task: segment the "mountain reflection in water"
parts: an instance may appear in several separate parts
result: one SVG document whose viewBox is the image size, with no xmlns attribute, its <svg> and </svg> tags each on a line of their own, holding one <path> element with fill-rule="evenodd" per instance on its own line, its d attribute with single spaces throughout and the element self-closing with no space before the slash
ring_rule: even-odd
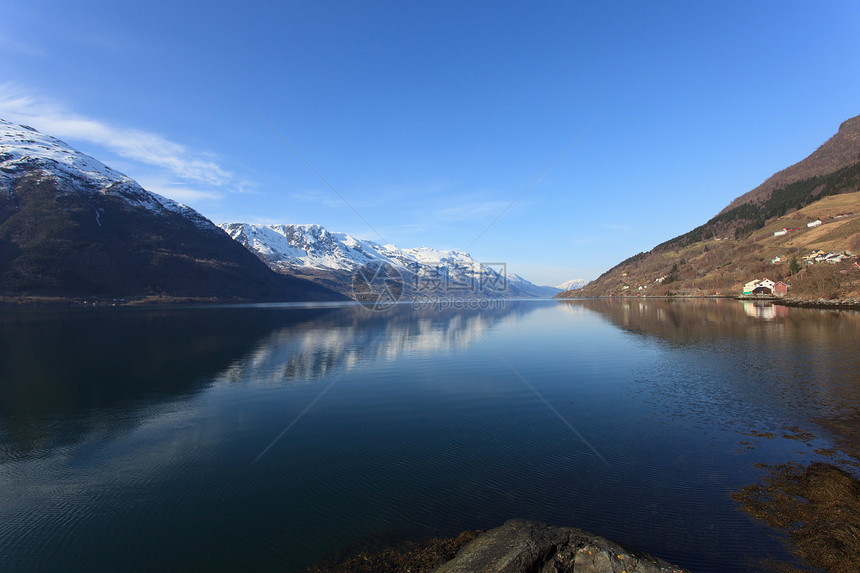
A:
<svg viewBox="0 0 860 573">
<path fill-rule="evenodd" d="M 269 570 L 298 571 L 336 551 L 372 538 L 395 542 L 493 527 L 512 517 L 582 527 L 698 571 L 757 571 L 760 555 L 785 556 L 777 538 L 739 511 L 729 494 L 758 478 L 755 462 L 815 461 L 834 438 L 814 421 L 860 404 L 858 313 L 749 306 L 730 300 L 505 301 L 504 307 L 443 310 L 400 305 L 379 314 L 354 305 L 298 307 L 283 305 L 207 308 L 0 312 L 0 570 L 61 570 L 75 571 L 141 569 Z M 782 437 L 789 425 L 817 435 L 806 444 Z M 751 429 L 774 438 L 750 437 Z"/>
<path fill-rule="evenodd" d="M 106 427 L 118 429 L 133 422 L 126 414 L 130 408 L 143 408 L 188 397 L 215 383 L 277 384 L 314 381 L 334 373 L 379 360 L 394 360 L 401 354 L 463 350 L 495 323 L 536 308 L 513 302 L 502 307 L 464 316 L 455 310 L 413 309 L 405 305 L 384 313 L 373 312 L 356 305 L 328 306 L 318 308 L 256 307 L 177 309 L 118 309 L 0 313 L 0 432 L 5 432 L 22 452 L 76 440 L 87 427 L 76 422 L 97 412 Z"/>
</svg>

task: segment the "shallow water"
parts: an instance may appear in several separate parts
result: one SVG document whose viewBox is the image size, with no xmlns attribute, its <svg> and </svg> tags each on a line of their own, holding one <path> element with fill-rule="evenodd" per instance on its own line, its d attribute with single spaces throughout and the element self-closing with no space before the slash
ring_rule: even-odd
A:
<svg viewBox="0 0 860 573">
<path fill-rule="evenodd" d="M 337 550 L 365 543 L 453 535 L 464 529 L 491 528 L 514 516 L 584 528 L 698 571 L 759 571 L 761 557 L 787 558 L 777 536 L 739 510 L 729 494 L 761 477 L 754 464 L 825 459 L 813 450 L 834 447 L 837 439 L 813 421 L 860 407 L 860 313 L 761 306 L 728 300 L 619 302 L 592 300 L 505 302 L 503 308 L 472 310 L 416 309 L 407 304 L 379 314 L 354 306 L 292 307 L 288 305 L 156 310 L 133 309 L 5 312 L 0 323 L 0 570 L 23 570 L 300 570 Z M 816 436 L 806 442 L 783 438 L 794 425 Z M 747 435 L 750 430 L 773 433 L 773 440 Z"/>
</svg>

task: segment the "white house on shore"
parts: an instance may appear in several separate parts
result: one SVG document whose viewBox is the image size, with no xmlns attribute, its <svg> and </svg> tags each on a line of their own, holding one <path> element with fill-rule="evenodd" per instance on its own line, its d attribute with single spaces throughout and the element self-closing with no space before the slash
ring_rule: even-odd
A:
<svg viewBox="0 0 860 573">
<path fill-rule="evenodd" d="M 757 294 L 755 289 L 762 289 L 763 294 L 771 294 L 776 283 L 766 278 L 762 278 L 764 279 L 750 281 L 744 285 L 742 293 L 743 295 Z"/>
<path fill-rule="evenodd" d="M 752 294 L 753 289 L 758 285 L 758 280 L 754 280 L 745 284 L 743 288 L 742 294 L 746 295 L 751 294 Z"/>
</svg>

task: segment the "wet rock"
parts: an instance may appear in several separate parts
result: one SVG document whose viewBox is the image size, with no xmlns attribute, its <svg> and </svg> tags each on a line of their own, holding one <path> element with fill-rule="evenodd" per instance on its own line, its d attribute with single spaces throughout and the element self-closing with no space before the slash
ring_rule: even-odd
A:
<svg viewBox="0 0 860 573">
<path fill-rule="evenodd" d="M 462 548 L 455 558 L 435 569 L 433 573 L 533 573 L 684 573 L 684 570 L 660 559 L 641 553 L 633 554 L 616 543 L 604 538 L 576 528 L 555 527 L 523 520 L 512 520 L 499 527 L 484 533 Z"/>
</svg>

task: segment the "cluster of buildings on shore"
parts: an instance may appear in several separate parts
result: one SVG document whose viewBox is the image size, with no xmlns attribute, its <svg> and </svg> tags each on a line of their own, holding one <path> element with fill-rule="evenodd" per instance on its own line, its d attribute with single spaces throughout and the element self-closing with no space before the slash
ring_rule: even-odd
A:
<svg viewBox="0 0 860 573">
<path fill-rule="evenodd" d="M 745 284 L 742 293 L 744 295 L 753 295 L 760 294 L 781 296 L 787 294 L 791 285 L 781 281 L 776 283 L 766 278 L 753 280 Z M 815 263 L 825 262 L 833 264 L 839 263 L 847 259 L 857 258 L 858 256 L 848 251 L 834 252 L 828 253 L 822 250 L 817 250 L 801 258 L 806 265 L 811 265 Z M 786 257 L 778 256 L 772 260 L 773 265 L 786 262 Z M 860 262 L 855 261 L 853 265 L 854 269 L 860 269 Z"/>
<path fill-rule="evenodd" d="M 790 285 L 782 281 L 775 282 L 767 278 L 763 278 L 750 281 L 744 285 L 742 295 L 772 295 L 783 296 L 788 293 Z"/>
</svg>

